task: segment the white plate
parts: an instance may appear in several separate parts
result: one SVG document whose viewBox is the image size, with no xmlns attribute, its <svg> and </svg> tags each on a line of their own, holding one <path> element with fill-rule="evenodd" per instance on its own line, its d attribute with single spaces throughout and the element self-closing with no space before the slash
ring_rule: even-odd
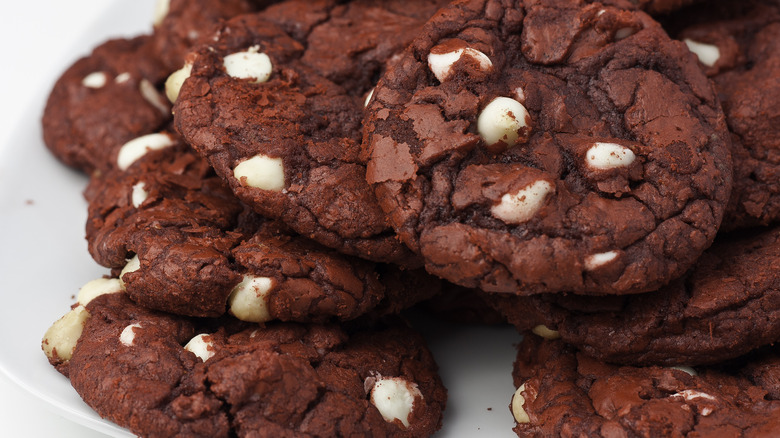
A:
<svg viewBox="0 0 780 438">
<path fill-rule="evenodd" d="M 40 348 L 40 339 L 48 327 L 68 310 L 79 288 L 88 281 L 106 274 L 107 270 L 94 263 L 88 254 L 83 236 L 86 206 L 81 194 L 87 178 L 66 168 L 49 155 L 41 140 L 40 115 L 47 94 L 57 76 L 75 59 L 109 36 L 130 35 L 148 31 L 154 0 L 101 3 L 106 12 L 97 13 L 91 25 L 76 31 L 83 34 L 78 38 L 71 38 L 73 46 L 62 52 L 44 54 L 60 62 L 47 64 L 38 60 L 47 70 L 35 77 L 46 77 L 24 89 L 33 91 L 13 90 L 16 96 L 26 96 L 33 101 L 19 114 L 4 101 L 2 132 L 0 147 L 0 292 L 3 298 L 0 311 L 0 370 L 12 381 L 63 416 L 92 429 L 117 437 L 131 437 L 130 433 L 101 418 L 82 402 L 67 380 L 50 366 Z M 443 429 L 436 437 L 512 437 L 513 422 L 507 406 L 513 392 L 511 369 L 515 353 L 514 344 L 520 339 L 512 329 L 504 327 L 472 327 L 447 324 L 424 324 L 423 331 L 440 366 L 441 375 L 450 393 Z M 51 28 L 41 30 L 56 38 L 55 26 L 69 28 L 50 16 Z M 48 0 L 43 6 L 35 2 L 41 10 L 52 11 L 58 2 Z M 14 84 L 34 81 L 19 71 Z M 95 0 L 83 0 L 75 3 L 99 5 Z M 35 11 L 34 6 L 27 6 L 26 11 Z M 7 89 L 9 78 L 2 78 Z M 0 36 L 10 36 L 5 30 Z"/>
</svg>

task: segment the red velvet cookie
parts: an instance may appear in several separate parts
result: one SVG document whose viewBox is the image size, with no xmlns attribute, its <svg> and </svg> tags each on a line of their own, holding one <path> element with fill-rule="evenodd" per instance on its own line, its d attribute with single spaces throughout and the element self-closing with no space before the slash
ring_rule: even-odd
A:
<svg viewBox="0 0 780 438">
<path fill-rule="evenodd" d="M 463 286 L 518 294 L 569 291 L 585 294 L 627 294 L 653 290 L 683 274 L 713 241 L 732 185 L 728 135 L 716 94 L 683 43 L 672 40 L 648 15 L 583 1 L 518 1 L 475 0 L 455 2 L 438 13 L 379 83 L 369 104 L 364 141 L 369 156 L 366 176 L 401 240 L 424 257 L 428 271 Z"/>
<path fill-rule="evenodd" d="M 317 436 L 383 436 L 416 437 L 429 436 L 440 427 L 447 393 L 438 376 L 436 365 L 422 338 L 402 323 L 355 332 L 335 326 L 282 323 L 260 326 L 227 320 L 194 319 L 152 311 L 134 304 L 122 293 L 108 293 L 78 305 L 46 333 L 43 344 L 51 363 L 67 376 L 78 393 L 98 414 L 144 437 L 196 436 L 200 437 Z M 62 341 L 70 337 L 75 346 Z"/>
</svg>

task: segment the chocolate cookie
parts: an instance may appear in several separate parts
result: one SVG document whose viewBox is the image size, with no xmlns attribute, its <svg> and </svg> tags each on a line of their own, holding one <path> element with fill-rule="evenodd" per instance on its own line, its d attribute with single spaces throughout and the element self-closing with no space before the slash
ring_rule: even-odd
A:
<svg viewBox="0 0 780 438">
<path fill-rule="evenodd" d="M 97 47 L 90 55 L 80 59 L 67 69 L 54 85 L 47 102 L 42 121 L 44 142 L 54 155 L 66 164 L 86 172 L 105 171 L 122 166 L 117 162 L 119 150 L 129 141 L 162 129 L 171 119 L 169 102 L 158 90 L 169 73 L 156 54 L 151 36 L 140 36 L 132 39 L 109 40 Z"/>
<path fill-rule="evenodd" d="M 342 255 L 296 235 L 285 228 L 263 218 L 241 204 L 207 163 L 172 133 L 158 133 L 173 142 L 170 146 L 141 155 L 124 172 L 116 171 L 93 177 L 84 193 L 89 203 L 87 238 L 90 251 L 96 261 L 110 268 L 133 300 L 150 308 L 191 316 L 218 316 L 228 311 L 240 319 L 259 322 L 275 319 L 298 321 L 350 320 L 369 312 L 394 313 L 438 292 L 439 281 L 420 270 L 405 271 Z"/>
<path fill-rule="evenodd" d="M 81 303 L 48 331 L 42 342 L 51 362 L 68 377 L 76 391 L 98 414 L 140 435 L 149 437 L 186 436 L 222 437 L 295 436 L 428 436 L 440 427 L 447 394 L 437 374 L 437 367 L 422 338 L 402 323 L 354 333 L 329 325 L 276 324 L 260 326 L 229 321 L 193 319 L 152 311 L 134 304 L 123 293 L 109 293 Z M 67 337 L 74 339 L 75 346 L 61 343 Z"/>
<path fill-rule="evenodd" d="M 385 2 L 362 0 L 345 3 L 322 0 L 317 2 L 289 1 L 271 7 L 262 13 L 238 17 L 224 24 L 212 42 L 196 51 L 190 73 L 181 90 L 175 105 L 176 125 L 190 144 L 205 156 L 241 199 L 261 214 L 282 221 L 299 233 L 332 248 L 375 261 L 421 265 L 395 237 L 365 180 L 365 167 L 359 158 L 364 100 L 388 59 L 402 50 L 413 34 L 442 1 L 415 2 L 404 0 Z"/>
<path fill-rule="evenodd" d="M 777 79 L 780 75 L 780 6 L 777 2 L 757 1 L 730 2 L 718 1 L 681 11 L 674 26 L 678 28 L 689 22 L 682 31 L 672 30 L 677 37 L 684 41 L 699 58 L 701 65 L 714 81 L 721 100 L 732 139 L 734 170 L 734 187 L 724 220 L 724 228 L 730 229 L 769 224 L 780 219 L 780 143 L 776 140 L 780 131 L 777 120 L 780 115 L 780 107 L 776 103 L 780 98 L 780 84 Z"/>
<path fill-rule="evenodd" d="M 753 349 L 780 341 L 780 277 L 777 273 L 780 266 L 780 227 L 735 235 L 720 236 L 714 245 L 704 253 L 694 269 L 682 278 L 655 292 L 623 297 L 545 296 L 525 297 L 490 297 L 499 310 L 521 331 L 540 324 L 557 331 L 557 335 L 593 357 L 609 362 L 634 365 L 660 364 L 665 365 L 695 365 L 716 363 L 742 355 Z"/>
<path fill-rule="evenodd" d="M 771 358 L 762 358 L 749 372 L 745 363 L 753 358 L 725 367 L 704 369 L 649 367 L 642 368 L 613 366 L 595 361 L 558 341 L 544 341 L 529 335 L 520 346 L 513 376 L 516 389 L 510 407 L 517 424 L 514 430 L 521 437 L 587 436 L 592 437 L 703 437 L 707 436 L 740 437 L 771 437 L 780 433 L 780 401 L 777 397 L 777 383 L 760 379 L 762 370 L 770 380 L 777 377 L 777 372 L 771 370 Z M 772 352 L 775 362 L 778 356 Z"/>
<path fill-rule="evenodd" d="M 453 2 L 426 24 L 424 31 L 379 82 L 368 109 L 365 144 L 369 156 L 366 176 L 401 240 L 424 257 L 428 271 L 463 286 L 519 294 L 566 291 L 588 294 L 627 294 L 652 290 L 683 274 L 713 241 L 732 185 L 727 134 L 722 112 L 712 88 L 683 43 L 672 41 L 648 15 L 585 2 L 473 0 Z"/>
</svg>

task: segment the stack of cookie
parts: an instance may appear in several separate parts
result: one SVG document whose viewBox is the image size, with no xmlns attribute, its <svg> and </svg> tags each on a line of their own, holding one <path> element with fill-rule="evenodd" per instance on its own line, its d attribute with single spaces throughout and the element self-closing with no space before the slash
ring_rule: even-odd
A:
<svg viewBox="0 0 780 438">
<path fill-rule="evenodd" d="M 65 72 L 52 91 L 43 119 L 46 145 L 65 163 L 89 173 L 87 239 L 92 257 L 112 273 L 83 287 L 72 310 L 47 332 L 42 345 L 50 361 L 99 414 L 143 436 L 430 435 L 440 427 L 447 396 L 424 341 L 397 314 L 440 293 L 465 292 L 501 314 L 524 335 L 515 366 L 516 391 L 510 405 L 519 436 L 700 436 L 717 433 L 751 437 L 780 431 L 778 359 L 770 345 L 780 338 L 780 231 L 772 226 L 780 217 L 780 155 L 774 142 L 779 60 L 780 5 L 772 1 L 713 1 L 681 8 L 692 1 L 479 0 L 387 0 L 161 1 L 153 34 L 106 42 Z"/>
</svg>

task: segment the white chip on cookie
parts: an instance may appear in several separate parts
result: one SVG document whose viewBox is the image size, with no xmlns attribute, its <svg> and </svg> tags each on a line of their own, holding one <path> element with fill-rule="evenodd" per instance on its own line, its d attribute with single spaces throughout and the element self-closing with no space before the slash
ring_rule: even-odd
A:
<svg viewBox="0 0 780 438">
<path fill-rule="evenodd" d="M 42 342 L 42 347 L 47 357 L 52 358 L 57 358 L 63 361 L 67 361 L 72 357 L 73 351 L 82 333 L 85 322 L 90 315 L 83 305 L 79 305 L 54 323 L 45 333 Z"/>
<path fill-rule="evenodd" d="M 609 263 L 617 258 L 618 252 L 613 250 L 611 251 L 600 253 L 590 255 L 585 258 L 585 269 L 589 271 L 594 270 Z"/>
<path fill-rule="evenodd" d="M 150 81 L 146 79 L 142 79 L 139 85 L 139 90 L 145 100 L 161 112 L 166 115 L 170 113 L 166 98 L 162 95 Z"/>
<path fill-rule="evenodd" d="M 252 322 L 266 322 L 271 320 L 272 318 L 268 308 L 267 297 L 268 293 L 273 289 L 274 283 L 272 279 L 267 277 L 257 277 L 250 275 L 245 275 L 242 280 L 232 291 L 228 299 L 228 303 L 230 311 L 237 319 Z"/>
<path fill-rule="evenodd" d="M 545 325 L 536 325 L 532 330 L 533 333 L 547 340 L 553 340 L 558 339 L 561 337 L 559 332 L 555 330 L 550 329 Z"/>
<path fill-rule="evenodd" d="M 155 27 L 160 25 L 169 12 L 170 6 L 170 0 L 157 0 L 154 10 L 153 15 L 153 24 Z"/>
<path fill-rule="evenodd" d="M 107 82 L 107 77 L 106 73 L 102 72 L 94 72 L 89 74 L 82 79 L 82 85 L 89 88 L 97 89 L 101 88 L 105 86 Z"/>
<path fill-rule="evenodd" d="M 123 72 L 115 77 L 114 79 L 115 83 L 120 84 L 124 83 L 130 80 L 132 76 L 129 72 Z"/>
<path fill-rule="evenodd" d="M 530 127 L 530 116 L 527 110 L 521 103 L 514 99 L 506 97 L 497 97 L 490 102 L 482 111 L 479 116 L 477 122 L 477 129 L 479 134 L 487 145 L 494 145 L 501 142 L 508 147 L 512 147 L 525 136 L 525 134 Z"/>
<path fill-rule="evenodd" d="M 259 154 L 238 164 L 234 170 L 234 177 L 244 186 L 252 187 L 272 191 L 281 191 L 284 187 L 284 168 L 282 159 L 269 157 L 265 155 Z"/>
<path fill-rule="evenodd" d="M 163 149 L 171 146 L 175 144 L 175 140 L 169 135 L 165 133 L 153 133 L 136 138 L 124 144 L 120 149 L 117 158 L 117 165 L 119 169 L 126 170 L 136 161 L 150 151 Z"/>
<path fill-rule="evenodd" d="M 123 292 L 123 286 L 118 278 L 100 278 L 90 281 L 80 288 L 77 297 L 77 301 L 80 305 L 85 306 L 95 298 L 102 295 Z"/>
<path fill-rule="evenodd" d="M 429 53 L 427 61 L 430 69 L 439 82 L 444 82 L 451 77 L 453 71 L 452 66 L 463 57 L 469 57 L 476 62 L 482 71 L 488 71 L 494 67 L 489 57 L 480 51 L 469 47 L 466 47 L 443 53 Z"/>
<path fill-rule="evenodd" d="M 145 184 L 142 180 L 132 186 L 131 200 L 133 207 L 137 208 L 148 198 L 149 194 L 145 188 Z"/>
<path fill-rule="evenodd" d="M 525 409 L 524 410 L 525 400 L 521 393 L 525 390 L 525 384 L 522 384 L 515 392 L 512 398 L 511 403 L 511 408 L 513 416 L 516 422 L 520 424 L 530 422 L 530 418 Z"/>
<path fill-rule="evenodd" d="M 266 82 L 270 77 L 272 73 L 273 67 L 270 57 L 264 53 L 259 52 L 260 47 L 256 45 L 251 47 L 245 51 L 231 54 L 224 57 L 223 64 L 228 75 L 235 78 L 244 79 L 252 79 L 252 82 L 257 83 Z"/>
<path fill-rule="evenodd" d="M 595 142 L 586 153 L 586 162 L 589 167 L 599 170 L 604 170 L 622 167 L 626 167 L 632 164 L 636 157 L 632 150 L 624 146 L 615 143 L 601 142 Z"/>
<path fill-rule="evenodd" d="M 199 334 L 191 339 L 184 347 L 184 349 L 193 353 L 197 356 L 204 362 L 214 356 L 215 352 L 212 340 L 210 334 Z"/>
<path fill-rule="evenodd" d="M 406 427 L 409 427 L 409 417 L 414 407 L 415 398 L 424 398 L 416 383 L 410 382 L 405 379 L 398 377 L 387 378 L 379 376 L 374 382 L 373 386 L 370 391 L 370 401 L 375 406 L 386 421 L 391 422 L 398 420 Z"/>
<path fill-rule="evenodd" d="M 129 347 L 134 345 L 134 342 L 136 334 L 135 329 L 137 328 L 141 328 L 141 323 L 135 323 L 129 325 L 124 328 L 120 335 L 120 343 L 125 346 Z"/>
<path fill-rule="evenodd" d="M 549 194 L 553 192 L 554 186 L 549 182 L 545 180 L 538 180 L 533 183 L 521 189 L 514 193 L 508 193 L 503 195 L 499 203 L 491 207 L 491 212 L 493 216 L 509 224 L 517 224 L 525 222 L 534 217 L 544 204 Z"/>
<path fill-rule="evenodd" d="M 121 271 L 118 277 L 120 283 L 123 291 L 125 288 L 123 277 L 126 273 L 133 272 L 137 271 L 141 266 L 139 257 L 136 255 L 128 260 L 125 266 Z"/>
<path fill-rule="evenodd" d="M 718 46 L 699 42 L 689 39 L 684 39 L 683 41 L 691 52 L 696 55 L 701 63 L 709 67 L 714 66 L 720 58 L 721 54 Z"/>
<path fill-rule="evenodd" d="M 165 83 L 165 92 L 166 96 L 171 103 L 175 103 L 185 80 L 190 77 L 192 70 L 192 63 L 185 63 L 183 67 L 169 75 Z"/>
</svg>

